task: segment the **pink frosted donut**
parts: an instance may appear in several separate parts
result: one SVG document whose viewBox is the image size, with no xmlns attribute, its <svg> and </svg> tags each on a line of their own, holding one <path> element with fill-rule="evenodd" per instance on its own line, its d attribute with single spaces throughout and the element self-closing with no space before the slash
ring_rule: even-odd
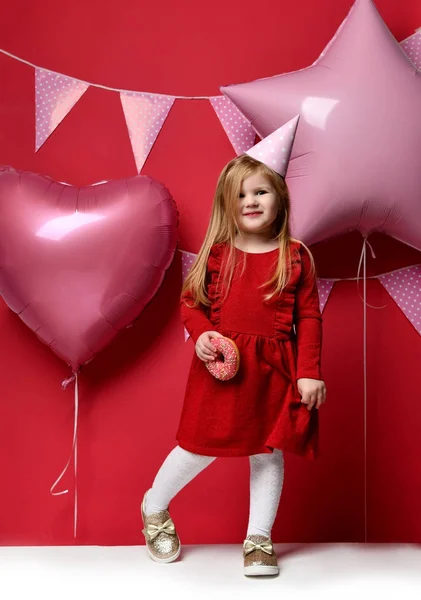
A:
<svg viewBox="0 0 421 600">
<path fill-rule="evenodd" d="M 234 341 L 226 337 L 220 338 L 213 338 L 212 343 L 216 349 L 222 356 L 222 358 L 216 358 L 215 361 L 210 361 L 205 363 L 207 368 L 212 375 L 216 378 L 223 381 L 231 379 L 237 374 L 240 363 L 240 356 L 238 348 Z"/>
</svg>

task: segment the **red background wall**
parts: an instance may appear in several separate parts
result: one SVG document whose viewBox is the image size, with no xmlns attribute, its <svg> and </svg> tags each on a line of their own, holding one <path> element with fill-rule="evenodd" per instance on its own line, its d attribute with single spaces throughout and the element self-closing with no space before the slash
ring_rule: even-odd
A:
<svg viewBox="0 0 421 600">
<path fill-rule="evenodd" d="M 284 491 L 273 533 L 274 541 L 365 541 L 365 523 L 369 541 L 421 541 L 419 442 L 421 415 L 419 384 L 420 337 L 377 280 L 368 281 L 368 302 L 386 309 L 368 309 L 368 389 L 366 458 L 364 437 L 363 364 L 363 307 L 354 281 L 336 283 L 325 310 L 324 372 L 330 398 L 321 411 L 321 458 L 312 462 L 287 454 Z M 83 80 L 124 89 L 182 95 L 219 95 L 219 85 L 240 82 L 302 68 L 315 61 L 349 11 L 351 0 L 243 1 L 188 2 L 90 1 L 17 0 L 3 5 L 0 26 L 1 47 L 38 65 Z M 175 437 L 193 345 L 185 342 L 178 310 L 182 261 L 178 253 L 157 296 L 137 322 L 83 370 L 80 380 L 79 485 L 79 544 L 144 544 L 138 505 L 164 459 L 176 444 Z M 72 544 L 73 484 L 70 470 L 62 484 L 71 494 L 53 498 L 48 491 L 64 465 L 71 446 L 73 414 L 73 387 L 61 392 L 60 382 L 70 374 L 68 369 L 0 300 L 0 544 Z M 80 186 L 137 174 L 118 93 L 90 88 L 36 155 L 34 151 L 34 69 L 0 54 L 0 162 Z M 180 210 L 180 248 L 196 253 L 205 234 L 217 175 L 234 152 L 208 100 L 177 100 L 141 172 L 166 182 Z M 249 495 L 249 463 L 245 458 L 219 458 L 176 497 L 170 507 L 184 543 L 241 543 L 246 531 Z M 313 247 L 321 277 L 355 277 L 363 239 L 357 233 Z M 377 0 L 377 7 L 399 42 L 421 25 L 421 6 L 411 0 Z M 421 262 L 420 254 L 384 236 L 371 237 L 378 259 L 369 258 L 369 275 Z M 364 460 L 367 464 L 367 522 L 364 516 Z"/>
</svg>

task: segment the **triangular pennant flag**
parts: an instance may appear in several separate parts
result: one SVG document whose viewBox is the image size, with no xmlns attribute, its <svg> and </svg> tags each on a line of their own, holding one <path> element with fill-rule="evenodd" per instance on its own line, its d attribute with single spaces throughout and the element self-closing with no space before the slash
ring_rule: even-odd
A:
<svg viewBox="0 0 421 600">
<path fill-rule="evenodd" d="M 412 324 L 419 334 L 421 334 L 421 266 L 418 266 L 400 270 L 394 273 L 378 276 L 378 278 L 382 284 L 408 319 Z"/>
<path fill-rule="evenodd" d="M 411 36 L 399 44 L 405 53 L 418 70 L 421 69 L 421 29 L 419 29 Z"/>
<path fill-rule="evenodd" d="M 120 97 L 131 142 L 133 152 L 138 172 L 140 172 L 157 137 L 173 104 L 175 99 L 169 96 L 132 92 L 121 92 Z"/>
<path fill-rule="evenodd" d="M 232 102 L 230 99 L 224 96 L 220 96 L 210 98 L 211 103 L 237 155 L 241 154 L 254 145 L 256 133 L 252 126 Z"/>
<path fill-rule="evenodd" d="M 184 282 L 186 277 L 190 270 L 194 261 L 195 261 L 197 255 L 189 252 L 182 251 L 182 281 Z M 184 333 L 185 341 L 187 341 L 190 336 L 186 329 L 184 327 Z"/>
<path fill-rule="evenodd" d="M 330 280 L 317 279 L 317 284 L 319 296 L 319 300 L 320 310 L 322 314 L 331 291 L 335 282 Z"/>
<path fill-rule="evenodd" d="M 36 121 L 36 144 L 35 151 L 37 151 L 70 111 L 90 85 L 70 77 L 39 68 L 35 68 L 35 82 L 36 86 L 35 93 Z"/>
</svg>

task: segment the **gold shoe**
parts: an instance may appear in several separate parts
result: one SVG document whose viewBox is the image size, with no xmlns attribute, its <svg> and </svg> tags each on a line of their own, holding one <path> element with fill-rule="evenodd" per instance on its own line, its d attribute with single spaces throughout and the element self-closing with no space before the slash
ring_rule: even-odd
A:
<svg viewBox="0 0 421 600">
<path fill-rule="evenodd" d="M 146 516 L 145 510 L 146 502 L 146 497 L 150 489 L 144 495 L 141 507 L 141 511 L 144 527 L 142 531 L 146 540 L 146 547 L 149 555 L 154 561 L 162 563 L 168 563 L 176 560 L 180 554 L 181 548 L 180 540 L 177 533 L 173 522 L 169 514 L 168 509 Z"/>
<path fill-rule="evenodd" d="M 263 535 L 249 534 L 243 544 L 244 568 L 244 576 L 278 575 L 279 571 L 279 567 L 277 562 L 277 558 L 271 539 Z"/>
</svg>

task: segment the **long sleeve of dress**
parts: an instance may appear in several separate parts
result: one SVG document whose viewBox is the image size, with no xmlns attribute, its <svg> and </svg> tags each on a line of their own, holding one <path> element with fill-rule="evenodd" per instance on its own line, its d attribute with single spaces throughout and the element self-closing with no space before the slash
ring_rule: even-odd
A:
<svg viewBox="0 0 421 600">
<path fill-rule="evenodd" d="M 187 290 L 182 295 L 180 303 L 180 307 L 181 317 L 185 327 L 195 344 L 196 343 L 201 334 L 207 331 L 213 331 L 215 328 L 209 320 L 207 316 L 206 307 L 199 304 L 196 308 L 191 308 L 184 303 L 187 302 L 191 307 L 193 304 L 193 299 L 190 292 Z"/>
<path fill-rule="evenodd" d="M 311 272 L 311 264 L 310 257 L 307 251 L 302 245 L 300 249 L 302 264 L 302 270 L 300 280 L 297 286 L 294 311 L 294 321 L 296 330 L 297 342 L 297 379 L 302 378 L 322 379 L 321 370 L 322 321 L 322 317 L 319 306 L 319 300 L 316 277 Z"/>
</svg>

